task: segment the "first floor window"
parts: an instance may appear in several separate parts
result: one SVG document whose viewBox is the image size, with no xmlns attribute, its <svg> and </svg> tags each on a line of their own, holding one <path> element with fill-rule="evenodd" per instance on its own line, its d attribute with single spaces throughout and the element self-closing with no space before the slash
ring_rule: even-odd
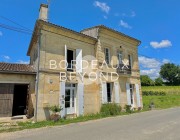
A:
<svg viewBox="0 0 180 140">
<path fill-rule="evenodd" d="M 122 52 L 119 52 L 118 54 L 118 58 L 119 64 L 120 64 L 124 63 L 121 61 L 123 61 L 123 57 Z"/>
<path fill-rule="evenodd" d="M 132 70 L 132 56 L 130 55 L 128 55 L 129 66 L 131 67 Z"/>
<path fill-rule="evenodd" d="M 72 50 L 67 50 L 67 61 L 68 65 L 67 70 L 69 71 L 73 71 L 73 65 L 74 55 L 74 51 Z"/>
<path fill-rule="evenodd" d="M 105 60 L 107 64 L 110 64 L 110 53 L 109 48 L 104 48 Z"/>
</svg>

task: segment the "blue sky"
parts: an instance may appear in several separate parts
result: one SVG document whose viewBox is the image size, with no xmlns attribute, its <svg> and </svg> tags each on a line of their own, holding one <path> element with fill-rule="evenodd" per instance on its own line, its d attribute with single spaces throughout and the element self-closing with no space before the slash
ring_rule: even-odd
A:
<svg viewBox="0 0 180 140">
<path fill-rule="evenodd" d="M 75 1 L 71 0 L 51 0 L 49 21 L 56 24 L 78 31 L 82 30 L 82 29 L 96 25 L 103 24 L 138 39 L 142 41 L 142 43 L 139 47 L 139 58 L 141 69 L 141 74 L 147 74 L 153 78 L 158 77 L 158 74 L 160 67 L 163 63 L 172 62 L 180 65 L 180 7 L 179 9 L 180 1 L 178 0 L 137 0 L 139 1 L 131 0 L 78 0 Z M 46 3 L 48 0 L 1 0 L 0 9 L 0 25 L 4 24 L 20 28 L 22 28 L 4 19 L 3 17 L 10 19 L 32 30 L 33 30 L 35 22 L 38 17 L 40 3 Z M 29 59 L 26 54 L 31 37 L 29 34 L 24 34 L 5 29 L 0 26 L 0 61 L 6 62 L 23 63 L 27 63 Z"/>
</svg>

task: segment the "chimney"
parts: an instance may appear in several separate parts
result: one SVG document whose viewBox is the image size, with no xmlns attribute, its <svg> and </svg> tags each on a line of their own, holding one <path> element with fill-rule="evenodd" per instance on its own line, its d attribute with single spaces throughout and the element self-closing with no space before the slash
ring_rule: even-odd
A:
<svg viewBox="0 0 180 140">
<path fill-rule="evenodd" d="M 48 21 L 48 5 L 44 4 L 42 4 L 40 5 L 39 14 L 39 19 L 46 21 Z"/>
</svg>

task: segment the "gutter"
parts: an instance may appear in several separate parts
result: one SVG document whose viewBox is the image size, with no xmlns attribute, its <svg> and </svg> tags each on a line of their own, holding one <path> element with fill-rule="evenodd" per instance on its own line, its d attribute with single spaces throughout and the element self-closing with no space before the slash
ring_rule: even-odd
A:
<svg viewBox="0 0 180 140">
<path fill-rule="evenodd" d="M 39 86 L 38 85 L 39 81 L 39 77 L 40 63 L 40 54 L 41 40 L 41 29 L 39 29 L 38 34 L 38 41 L 39 39 L 38 43 L 39 41 L 38 46 L 38 58 L 37 56 L 38 62 L 37 61 L 38 65 L 37 63 L 38 66 L 36 78 L 36 87 L 35 92 L 36 100 L 35 115 L 35 120 L 33 121 L 37 122 L 37 118 L 38 106 L 38 96 Z"/>
</svg>

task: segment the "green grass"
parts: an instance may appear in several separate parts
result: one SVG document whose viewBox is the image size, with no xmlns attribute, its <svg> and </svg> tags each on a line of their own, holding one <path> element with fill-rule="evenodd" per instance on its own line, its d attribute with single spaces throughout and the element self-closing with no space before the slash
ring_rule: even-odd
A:
<svg viewBox="0 0 180 140">
<path fill-rule="evenodd" d="M 166 92 L 166 93 L 171 95 L 172 94 L 180 95 L 180 86 L 143 86 L 142 89 L 142 91 L 162 91 Z"/>
<path fill-rule="evenodd" d="M 151 102 L 152 101 L 154 102 L 156 110 L 157 109 L 164 109 L 174 107 L 180 106 L 180 95 L 167 95 L 165 96 L 143 96 L 143 101 L 144 109 L 146 109 L 146 111 L 149 107 L 149 105 Z"/>
<path fill-rule="evenodd" d="M 73 123 L 83 122 L 91 120 L 95 120 L 109 117 L 113 117 L 109 115 L 99 114 L 92 114 L 90 115 L 82 116 L 72 119 L 60 119 L 60 120 L 56 122 L 52 121 L 43 121 L 34 123 L 30 122 L 19 122 L 17 126 L 11 126 L 8 128 L 0 128 L 0 133 L 7 132 L 20 131 L 18 130 L 30 129 L 46 127 L 58 126 L 65 125 Z M 121 112 L 121 113 L 117 115 L 113 115 L 113 116 L 126 115 L 130 114 L 132 113 Z M 132 112 L 135 113 L 137 112 Z"/>
<path fill-rule="evenodd" d="M 155 104 L 155 108 L 158 109 L 164 109 L 174 107 L 180 106 L 180 86 L 151 86 L 149 87 L 142 87 L 142 91 L 163 91 L 167 93 L 167 95 L 165 96 L 143 96 L 143 100 L 144 110 L 148 110 L 149 108 L 150 103 L 153 102 Z"/>
</svg>

